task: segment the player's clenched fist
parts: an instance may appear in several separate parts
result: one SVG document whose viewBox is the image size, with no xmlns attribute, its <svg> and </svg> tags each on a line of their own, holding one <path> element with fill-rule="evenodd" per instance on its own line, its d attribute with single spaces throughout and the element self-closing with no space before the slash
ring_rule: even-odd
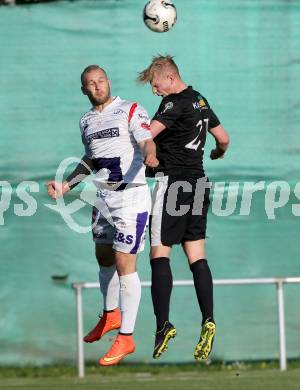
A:
<svg viewBox="0 0 300 390">
<path fill-rule="evenodd" d="M 158 160 L 155 156 L 156 155 L 150 154 L 149 154 L 145 157 L 144 162 L 144 164 L 149 167 L 154 168 L 158 166 L 159 165 L 159 161 Z"/>
<path fill-rule="evenodd" d="M 210 157 L 212 160 L 219 159 L 219 158 L 222 159 L 224 158 L 225 151 L 218 149 L 213 149 L 212 151 L 211 149 Z"/>
<path fill-rule="evenodd" d="M 48 181 L 46 184 L 48 193 L 51 198 L 56 199 L 63 195 L 70 190 L 68 183 L 64 182 L 65 183 L 60 183 L 53 180 L 52 181 Z"/>
</svg>

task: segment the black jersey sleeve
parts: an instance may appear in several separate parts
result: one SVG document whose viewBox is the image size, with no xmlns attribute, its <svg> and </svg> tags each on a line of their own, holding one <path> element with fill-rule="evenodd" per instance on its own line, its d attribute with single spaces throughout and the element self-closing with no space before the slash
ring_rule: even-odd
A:
<svg viewBox="0 0 300 390">
<path fill-rule="evenodd" d="M 162 101 L 156 113 L 153 118 L 153 120 L 156 120 L 160 122 L 168 128 L 174 123 L 181 114 L 182 112 L 182 105 L 180 105 L 178 100 L 173 96 L 166 96 Z"/>
<path fill-rule="evenodd" d="M 204 100 L 209 111 L 209 128 L 213 128 L 218 126 L 219 124 L 220 126 L 220 122 L 217 116 L 212 109 L 209 104 L 206 98 L 202 97 Z"/>
<path fill-rule="evenodd" d="M 211 108 L 209 110 L 209 127 L 212 128 L 217 127 L 219 124 L 220 126 L 220 122 L 217 116 Z"/>
</svg>

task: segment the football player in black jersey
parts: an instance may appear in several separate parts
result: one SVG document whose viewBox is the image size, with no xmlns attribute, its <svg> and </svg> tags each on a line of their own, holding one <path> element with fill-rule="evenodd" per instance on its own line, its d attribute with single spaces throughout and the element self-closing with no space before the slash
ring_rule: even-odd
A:
<svg viewBox="0 0 300 390">
<path fill-rule="evenodd" d="M 169 259 L 172 246 L 176 244 L 181 244 L 188 260 L 193 277 L 197 297 L 202 315 L 202 324 L 200 338 L 194 353 L 195 360 L 206 359 L 211 350 L 216 328 L 213 315 L 213 285 L 211 272 L 205 256 L 205 240 L 207 213 L 209 205 L 209 184 L 203 169 L 203 158 L 204 148 L 207 132 L 215 138 L 216 146 L 210 153 L 210 159 L 223 158 L 229 143 L 229 138 L 204 96 L 183 82 L 180 76 L 178 68 L 172 56 L 159 56 L 153 58 L 149 67 L 139 73 L 138 81 L 142 83 L 150 83 L 153 93 L 162 97 L 162 101 L 150 125 L 151 131 L 157 147 L 157 158 L 161 164 L 151 172 L 158 178 L 153 194 L 153 210 L 150 224 L 151 234 L 151 253 L 152 283 L 151 292 L 157 326 L 153 357 L 158 358 L 167 348 L 168 341 L 176 335 L 176 329 L 169 320 L 169 305 L 173 282 Z"/>
</svg>

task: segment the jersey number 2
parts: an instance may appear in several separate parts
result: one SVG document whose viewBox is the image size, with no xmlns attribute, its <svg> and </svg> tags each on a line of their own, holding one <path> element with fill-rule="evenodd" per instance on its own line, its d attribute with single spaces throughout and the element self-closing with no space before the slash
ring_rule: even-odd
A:
<svg viewBox="0 0 300 390">
<path fill-rule="evenodd" d="M 199 126 L 199 132 L 197 136 L 191 141 L 187 144 L 186 143 L 185 148 L 192 149 L 196 151 L 200 145 L 201 143 L 200 135 L 203 127 L 203 121 L 201 120 L 200 119 L 196 126 L 197 129 Z M 209 130 L 208 129 L 208 120 L 210 119 L 204 119 L 205 125 L 206 123 L 206 127 L 205 131 Z"/>
</svg>

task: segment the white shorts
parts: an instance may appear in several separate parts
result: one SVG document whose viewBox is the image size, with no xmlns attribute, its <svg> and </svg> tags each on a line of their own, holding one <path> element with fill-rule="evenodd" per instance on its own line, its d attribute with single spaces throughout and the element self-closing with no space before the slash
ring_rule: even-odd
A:
<svg viewBox="0 0 300 390">
<path fill-rule="evenodd" d="M 146 229 L 148 225 L 149 216 L 151 208 L 151 199 L 149 189 L 147 185 L 140 186 L 119 191 L 114 191 L 107 189 L 101 189 L 97 191 L 97 196 L 93 210 L 92 218 L 93 230 L 93 238 L 96 244 L 112 244 L 114 250 L 125 253 L 136 254 L 144 249 L 145 235 Z"/>
</svg>

